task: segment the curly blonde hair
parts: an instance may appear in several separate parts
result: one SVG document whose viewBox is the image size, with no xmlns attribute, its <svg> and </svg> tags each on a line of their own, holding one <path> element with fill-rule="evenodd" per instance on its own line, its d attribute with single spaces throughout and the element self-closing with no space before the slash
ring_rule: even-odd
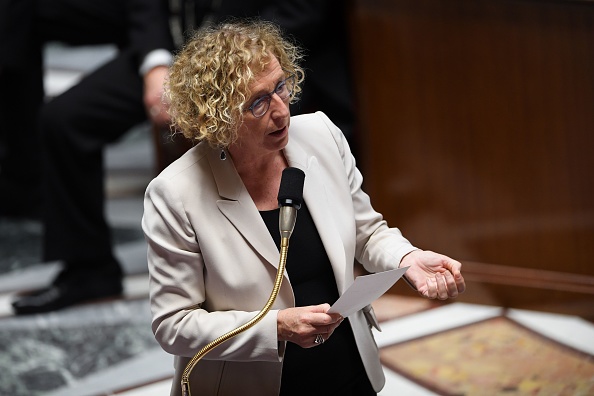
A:
<svg viewBox="0 0 594 396">
<path fill-rule="evenodd" d="M 243 120 L 244 109 L 248 107 L 247 101 L 250 97 L 249 85 L 275 56 L 281 67 L 288 75 L 295 74 L 296 80 L 290 102 L 295 102 L 301 90 L 301 84 L 304 78 L 304 71 L 299 65 L 302 55 L 301 49 L 294 43 L 284 37 L 280 28 L 271 22 L 252 19 L 250 20 L 237 20 L 199 29 L 175 57 L 165 89 L 165 96 L 169 103 L 169 110 L 174 130 L 181 131 L 185 137 L 193 141 L 206 141 L 213 147 L 227 147 L 237 140 L 237 132 Z"/>
</svg>

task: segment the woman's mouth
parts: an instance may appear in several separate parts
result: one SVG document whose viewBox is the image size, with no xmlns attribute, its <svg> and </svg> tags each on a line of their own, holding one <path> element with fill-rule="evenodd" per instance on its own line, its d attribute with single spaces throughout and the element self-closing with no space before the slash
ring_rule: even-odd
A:
<svg viewBox="0 0 594 396">
<path fill-rule="evenodd" d="M 283 128 L 278 130 L 271 133 L 269 134 L 275 136 L 280 136 L 284 134 L 287 129 L 288 128 L 284 127 Z"/>
</svg>

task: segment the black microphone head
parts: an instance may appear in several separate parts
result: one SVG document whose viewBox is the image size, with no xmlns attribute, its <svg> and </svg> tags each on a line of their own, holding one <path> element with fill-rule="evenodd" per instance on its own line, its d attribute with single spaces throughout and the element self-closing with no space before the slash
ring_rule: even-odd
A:
<svg viewBox="0 0 594 396">
<path fill-rule="evenodd" d="M 279 206 L 292 206 L 299 209 L 303 201 L 303 190 L 305 174 L 302 170 L 294 167 L 287 167 L 283 172 L 279 190 L 278 198 Z"/>
</svg>

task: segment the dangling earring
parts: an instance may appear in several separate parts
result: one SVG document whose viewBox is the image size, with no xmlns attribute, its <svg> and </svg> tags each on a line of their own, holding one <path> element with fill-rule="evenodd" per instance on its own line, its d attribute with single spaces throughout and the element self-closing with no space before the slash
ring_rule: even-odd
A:
<svg viewBox="0 0 594 396">
<path fill-rule="evenodd" d="M 220 157 L 220 161 L 221 160 L 223 161 L 227 159 L 227 157 L 226 153 L 224 149 L 221 149 Z"/>
</svg>

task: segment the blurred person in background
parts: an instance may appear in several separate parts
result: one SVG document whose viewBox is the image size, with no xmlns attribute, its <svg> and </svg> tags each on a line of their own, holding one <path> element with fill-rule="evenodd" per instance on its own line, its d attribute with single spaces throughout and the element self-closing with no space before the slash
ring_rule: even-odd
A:
<svg viewBox="0 0 594 396">
<path fill-rule="evenodd" d="M 0 85 L 3 89 L 1 112 L 3 123 L 0 138 L 0 211 L 3 216 L 23 217 L 40 215 L 43 223 L 43 262 L 61 261 L 64 267 L 49 286 L 18 297 L 13 303 L 15 314 L 28 314 L 52 311 L 86 300 L 120 295 L 122 291 L 122 269 L 113 252 L 110 230 L 104 215 L 104 184 L 103 151 L 107 144 L 114 142 L 136 125 L 148 119 L 155 124 L 166 125 L 169 120 L 162 98 L 163 85 L 172 56 L 173 42 L 170 28 L 168 2 L 161 0 L 0 0 L 1 29 L 0 34 Z M 56 41 L 72 45 L 115 44 L 118 48 L 117 55 L 62 94 L 44 104 L 42 51 L 44 43 Z"/>
</svg>

